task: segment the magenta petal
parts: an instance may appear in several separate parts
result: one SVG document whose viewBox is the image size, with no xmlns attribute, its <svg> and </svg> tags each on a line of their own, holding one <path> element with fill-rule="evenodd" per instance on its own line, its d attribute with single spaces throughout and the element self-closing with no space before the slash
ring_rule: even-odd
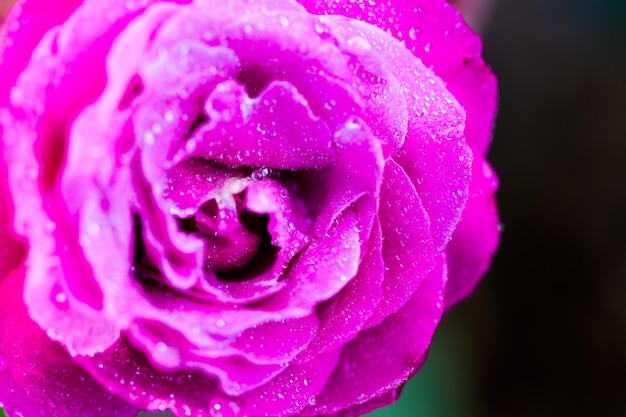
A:
<svg viewBox="0 0 626 417">
<path fill-rule="evenodd" d="M 49 339 L 45 334 L 29 317 L 24 304 L 21 301 L 23 270 L 17 270 L 0 280 L 0 292 L 3 296 L 0 306 L 0 401 L 9 416 L 42 417 L 63 417 L 90 416 L 97 417 L 105 415 L 134 417 L 139 410 L 117 397 L 107 392 L 70 358 L 60 345 Z"/>
<path fill-rule="evenodd" d="M 390 35 L 362 22 L 353 22 L 341 17 L 328 17 L 327 20 L 333 22 L 343 37 L 359 36 L 371 45 L 382 44 L 376 48 L 377 53 L 385 59 L 391 72 L 402 90 L 412 93 L 406 95 L 406 103 L 394 103 L 395 106 L 408 106 L 408 113 L 412 115 L 403 147 L 394 158 L 405 170 L 414 183 L 431 220 L 430 225 L 436 245 L 442 251 L 449 240 L 467 199 L 467 190 L 470 179 L 472 153 L 464 136 L 465 111 L 449 91 L 445 83 L 400 43 Z"/>
<path fill-rule="evenodd" d="M 210 94 L 205 105 L 205 111 L 210 122 L 205 125 L 190 140 L 198 144 L 194 155 L 214 160 L 227 165 L 266 166 L 277 169 L 302 169 L 318 167 L 327 165 L 335 159 L 331 133 L 324 120 L 313 114 L 306 99 L 290 83 L 283 81 L 273 81 L 255 98 L 249 98 L 243 86 L 233 81 L 227 81 L 216 86 L 215 90 Z"/>
<path fill-rule="evenodd" d="M 375 210 L 374 204 L 369 204 L 375 201 L 379 194 L 383 168 L 385 163 L 383 153 L 382 144 L 370 131 L 364 121 L 358 118 L 350 118 L 334 134 L 337 159 L 335 164 L 320 170 L 312 171 L 304 171 L 301 175 L 302 186 L 306 191 L 302 196 L 310 210 L 316 215 L 312 230 L 316 235 L 321 236 L 325 235 L 335 218 L 348 207 L 354 209 L 361 228 L 361 238 L 363 242 L 367 240 L 370 232 Z"/>
<path fill-rule="evenodd" d="M 485 156 L 491 140 L 497 104 L 497 88 L 496 77 L 480 58 L 480 40 L 476 34 L 467 34 L 466 43 L 477 43 L 476 50 L 471 58 L 467 58 L 467 63 L 462 71 L 454 72 L 449 76 L 445 75 L 441 76 L 449 83 L 449 88 L 465 109 L 467 114 L 465 135 L 474 152 Z"/>
<path fill-rule="evenodd" d="M 450 90 L 467 111 L 468 117 L 466 135 L 477 151 L 484 154 L 490 140 L 496 97 L 495 78 L 481 57 L 482 45 L 480 39 L 467 25 L 460 14 L 444 0 L 396 0 L 392 2 L 359 0 L 350 1 L 336 0 L 297 0 L 310 12 L 329 15 L 338 14 L 372 24 L 389 33 L 406 44 L 408 49 L 448 84 Z"/>
<path fill-rule="evenodd" d="M 301 318 L 273 321 L 255 325 L 245 330 L 233 340 L 226 339 L 210 341 L 206 338 L 203 343 L 193 344 L 182 338 L 180 334 L 156 321 L 137 319 L 131 327 L 129 334 L 136 346 L 141 346 L 153 364 L 166 371 L 178 369 L 185 362 L 189 362 L 193 368 L 199 368 L 194 359 L 202 357 L 209 363 L 215 365 L 219 363 L 217 359 L 222 357 L 221 364 L 230 359 L 239 369 L 252 368 L 252 372 L 265 371 L 263 366 L 256 367 L 253 365 L 284 365 L 305 348 L 318 330 L 318 320 L 315 313 Z M 245 375 L 239 379 L 235 374 L 220 379 L 230 378 L 241 382 L 250 379 L 251 375 Z M 288 336 L 276 338 L 276 333 Z M 217 374 L 214 370 L 211 374 Z"/>
<path fill-rule="evenodd" d="M 110 317 L 101 313 L 106 307 L 102 289 L 96 279 L 81 244 L 86 243 L 81 239 L 100 226 L 96 223 L 83 229 L 92 220 L 79 213 L 82 208 L 75 198 L 64 200 L 59 182 L 63 174 L 66 136 L 73 115 L 95 96 L 105 84 L 105 53 L 124 25 L 115 22 L 125 23 L 138 5 L 117 3 L 104 6 L 95 2 L 88 2 L 94 7 L 86 7 L 84 2 L 62 26 L 56 26 L 47 33 L 33 52 L 30 63 L 21 73 L 19 80 L 9 96 L 11 100 L 9 111 L 0 111 L 0 117 L 4 126 L 5 159 L 9 162 L 9 181 L 16 205 L 15 216 L 15 228 L 37 245 L 31 245 L 24 289 L 24 298 L 29 308 L 29 314 L 53 339 L 62 341 L 70 352 L 88 354 L 107 348 L 118 336 L 119 324 L 109 322 Z M 94 177 L 85 174 L 84 180 L 72 195 L 81 195 L 86 190 L 94 191 Z M 32 15 L 23 17 L 38 22 L 43 9 L 42 3 L 33 1 Z M 96 205 L 105 205 L 106 201 L 92 198 L 93 193 L 85 198 Z M 72 74 L 88 73 L 91 77 L 71 77 Z M 67 36 L 75 29 L 81 36 Z M 117 257 L 111 252 L 112 259 L 125 259 Z M 104 166 L 92 164 L 105 171 Z"/>
<path fill-rule="evenodd" d="M 125 339 L 121 339 L 119 343 L 104 354 L 99 354 L 92 358 L 84 357 L 78 359 L 94 376 L 100 383 L 109 387 L 114 392 L 141 408 L 152 411 L 172 410 L 176 416 L 209 417 L 221 409 L 225 412 L 233 412 L 236 416 L 240 411 L 245 415 L 266 416 L 270 417 L 292 414 L 302 409 L 323 387 L 337 362 L 340 351 L 329 352 L 306 364 L 290 366 L 268 383 L 239 397 L 226 396 L 221 392 L 215 379 L 207 377 L 196 371 L 184 371 L 165 373 L 155 370 L 141 353 L 130 346 Z M 298 385 L 298 390 L 286 391 L 286 387 Z"/>
<path fill-rule="evenodd" d="M 148 182 L 136 159 L 132 167 L 132 176 L 139 206 L 138 213 L 140 217 L 146 254 L 150 262 L 157 267 L 161 273 L 161 278 L 177 289 L 185 290 L 194 287 L 203 277 L 203 242 L 198 238 L 180 231 L 177 222 L 167 209 L 172 206 L 159 194 L 155 194 L 152 185 Z"/>
<path fill-rule="evenodd" d="M 17 240 L 12 230 L 12 226 L 10 223 L 12 216 L 12 204 L 8 188 L 5 183 L 6 173 L 4 162 L 0 162 L 0 278 L 5 276 L 11 270 L 17 267 L 23 262 L 26 252 L 25 245 Z M 2 144 L 0 141 L 0 156 L 2 149 Z"/>
<path fill-rule="evenodd" d="M 271 321 L 253 327 L 243 332 L 232 345 L 237 350 L 239 354 L 256 363 L 262 364 L 267 363 L 286 363 L 291 360 L 308 345 L 319 330 L 319 322 L 315 313 L 301 318 L 277 321 Z"/>
<path fill-rule="evenodd" d="M 4 108 L 10 97 L 9 91 L 26 65 L 31 56 L 31 52 L 46 32 L 50 29 L 64 21 L 78 6 L 82 0 L 70 0 L 64 1 L 51 8 L 49 1 L 43 0 L 18 1 L 11 10 L 5 23 L 5 30 L 2 37 L 2 48 L 0 66 L 0 106 Z"/>
<path fill-rule="evenodd" d="M 375 310 L 381 299 L 383 292 L 381 288 L 385 269 L 382 254 L 382 244 L 380 226 L 379 222 L 375 221 L 368 245 L 367 253 L 360 263 L 357 274 L 336 297 L 319 306 L 316 312 L 320 318 L 320 329 L 305 351 L 295 359 L 300 362 L 305 362 L 324 352 L 341 346 L 355 337 Z"/>
<path fill-rule="evenodd" d="M 46 233 L 33 233 L 31 238 L 38 243 L 38 249 L 31 248 L 28 259 L 23 298 L 28 307 L 29 315 L 47 332 L 49 337 L 62 343 L 73 354 L 91 354 L 105 349 L 119 337 L 119 324 L 102 315 L 103 294 L 99 285 L 94 280 L 91 270 L 77 244 L 69 244 L 58 235 L 53 236 Z"/>
<path fill-rule="evenodd" d="M 473 166 L 473 180 L 470 187 L 470 198 L 459 223 L 447 248 L 449 271 L 449 280 L 445 296 L 445 305 L 447 310 L 469 294 L 477 284 L 480 278 L 488 268 L 498 243 L 500 234 L 499 221 L 494 196 L 498 183 L 496 176 L 487 162 L 481 157 L 476 157 Z"/>
<path fill-rule="evenodd" d="M 423 362 L 423 357 L 431 341 L 433 333 L 439 322 L 443 311 L 443 295 L 447 278 L 445 257 L 441 256 L 436 267 L 422 283 L 408 303 L 395 313 L 386 318 L 379 326 L 361 332 L 357 338 L 344 347 L 340 362 L 323 390 L 317 397 L 317 404 L 305 410 L 302 415 L 314 416 L 337 413 L 348 408 L 367 402 L 401 386 L 412 376 Z"/>
<path fill-rule="evenodd" d="M 267 384 L 260 388 L 244 395 L 245 409 L 250 415 L 268 417 L 284 417 L 296 414 L 309 405 L 317 403 L 316 396 L 323 389 L 336 366 L 341 353 L 341 349 L 327 351 L 308 362 L 300 364 L 293 364 Z"/>
<path fill-rule="evenodd" d="M 379 215 L 383 239 L 382 255 L 385 267 L 382 299 L 376 310 L 369 319 L 367 326 L 370 327 L 379 323 L 390 314 L 396 311 L 407 302 L 421 283 L 428 275 L 434 266 L 437 254 L 430 231 L 430 222 L 421 200 L 412 183 L 401 167 L 392 161 L 388 161 L 385 167 L 383 184 L 381 191 Z"/>
<path fill-rule="evenodd" d="M 343 288 L 355 275 L 358 269 L 361 252 L 358 223 L 357 217 L 352 209 L 347 209 L 341 213 L 325 236 L 314 239 L 301 253 L 294 261 L 285 275 L 288 285 L 286 289 L 261 304 L 262 308 L 272 311 L 281 311 L 288 317 L 292 315 L 298 316 L 309 314 L 319 302 L 327 300 Z"/>
<path fill-rule="evenodd" d="M 79 357 L 75 359 L 101 384 L 130 403 L 144 410 L 151 411 L 163 411 L 170 408 L 178 417 L 188 415 L 197 417 L 210 415 L 205 411 L 209 408 L 210 400 L 220 395 L 217 381 L 213 378 L 207 377 L 196 371 L 184 371 L 168 373 L 163 373 L 154 369 L 143 354 L 131 346 L 125 338 L 122 338 L 106 352 L 92 357 Z"/>
</svg>

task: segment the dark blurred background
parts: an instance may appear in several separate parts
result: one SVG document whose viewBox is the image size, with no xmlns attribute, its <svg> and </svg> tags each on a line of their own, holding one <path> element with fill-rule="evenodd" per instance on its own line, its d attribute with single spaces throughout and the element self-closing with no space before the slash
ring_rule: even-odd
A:
<svg viewBox="0 0 626 417">
<path fill-rule="evenodd" d="M 497 196 L 504 230 L 501 244 L 491 271 L 472 297 L 449 313 L 444 319 L 434 341 L 427 364 L 408 385 L 399 403 L 371 417 L 556 417 L 626 417 L 626 0 L 496 0 L 483 28 L 485 57 L 499 77 L 500 105 L 490 159 L 502 182 Z"/>
</svg>

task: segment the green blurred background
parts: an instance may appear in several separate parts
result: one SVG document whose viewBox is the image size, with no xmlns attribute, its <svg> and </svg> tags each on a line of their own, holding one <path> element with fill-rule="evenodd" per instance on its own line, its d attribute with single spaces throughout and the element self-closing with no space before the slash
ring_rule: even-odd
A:
<svg viewBox="0 0 626 417">
<path fill-rule="evenodd" d="M 394 405 L 372 413 L 370 417 L 625 417 L 626 409 L 626 0 L 495 0 L 486 20 L 481 15 L 486 57 L 500 80 L 500 107 L 490 159 L 502 180 L 498 198 L 504 230 L 502 243 L 491 270 L 473 296 L 446 315 L 436 335 L 427 362 L 415 378 L 408 383 L 400 400 Z"/>
</svg>

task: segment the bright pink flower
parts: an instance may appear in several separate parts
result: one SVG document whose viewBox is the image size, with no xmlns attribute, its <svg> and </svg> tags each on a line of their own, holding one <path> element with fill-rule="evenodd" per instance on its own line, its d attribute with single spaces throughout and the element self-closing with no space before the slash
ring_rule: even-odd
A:
<svg viewBox="0 0 626 417">
<path fill-rule="evenodd" d="M 459 14 L 443 0 L 377 2 L 266 0 L 78 0 L 55 3 L 28 0 L 18 3 L 9 17 L 0 63 L 0 119 L 8 184 L 2 184 L 0 236 L 0 397 L 10 417 L 133 415 L 139 410 L 171 409 L 177 416 L 263 416 L 360 414 L 395 400 L 404 382 L 420 367 L 443 310 L 467 295 L 487 268 L 499 237 L 493 195 L 498 182 L 485 159 L 495 111 L 495 79 L 480 57 L 481 40 L 465 26 Z"/>
</svg>

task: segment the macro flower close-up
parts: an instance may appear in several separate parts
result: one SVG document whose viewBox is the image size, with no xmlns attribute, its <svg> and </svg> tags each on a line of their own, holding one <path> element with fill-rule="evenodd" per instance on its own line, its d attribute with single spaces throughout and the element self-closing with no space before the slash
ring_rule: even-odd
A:
<svg viewBox="0 0 626 417">
<path fill-rule="evenodd" d="M 396 401 L 405 382 L 420 369 L 443 313 L 470 294 L 488 267 L 499 240 L 499 225 L 494 195 L 499 181 L 485 158 L 490 142 L 496 105 L 496 79 L 481 57 L 481 40 L 445 0 L 72 0 L 65 1 L 21 0 L 12 7 L 4 23 L 0 55 L 0 129 L 2 152 L 0 205 L 0 403 L 9 417 L 78 416 L 135 416 L 140 411 L 170 411 L 176 416 L 357 416 Z"/>
</svg>

